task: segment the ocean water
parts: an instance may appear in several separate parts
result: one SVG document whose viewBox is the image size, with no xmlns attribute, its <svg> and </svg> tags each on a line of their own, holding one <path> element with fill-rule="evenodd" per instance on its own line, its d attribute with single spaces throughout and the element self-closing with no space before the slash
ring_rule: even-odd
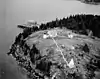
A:
<svg viewBox="0 0 100 79">
<path fill-rule="evenodd" d="M 17 25 L 20 24 L 22 24 L 28 21 L 29 20 L 33 20 L 38 22 L 39 23 L 43 23 L 54 20 L 57 18 L 61 18 L 66 17 L 72 14 L 72 15 L 77 14 L 82 14 L 80 13 L 87 14 L 100 14 L 100 6 L 92 5 L 85 4 L 75 0 L 0 0 L 0 72 L 1 74 L 0 79 L 24 79 L 26 78 L 24 74 L 18 70 L 18 68 L 14 59 L 13 59 L 9 56 L 6 55 L 9 49 L 9 46 L 13 43 L 15 36 L 22 30 L 18 29 L 17 30 Z"/>
</svg>

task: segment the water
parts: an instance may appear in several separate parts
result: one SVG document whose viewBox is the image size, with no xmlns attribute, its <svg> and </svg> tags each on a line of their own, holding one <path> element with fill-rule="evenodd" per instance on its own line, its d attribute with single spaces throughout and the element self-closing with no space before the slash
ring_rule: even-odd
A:
<svg viewBox="0 0 100 79">
<path fill-rule="evenodd" d="M 0 78 L 5 79 L 25 79 L 25 76 L 22 75 L 21 72 L 18 71 L 17 66 L 15 62 L 15 60 L 10 57 L 6 56 L 6 52 L 8 51 L 9 47 L 12 43 L 12 42 L 17 34 L 20 32 L 22 32 L 16 27 L 18 24 L 22 24 L 24 23 L 28 20 L 33 20 L 39 22 L 37 23 L 45 22 L 49 21 L 54 20 L 57 18 L 61 18 L 69 16 L 71 14 L 83 13 L 90 14 L 100 14 L 100 6 L 97 6 L 85 4 L 78 1 L 72 0 L 7 0 L 3 1 L 0 1 L 0 18 L 0 48 L 1 52 L 0 53 L 0 67 L 4 73 L 2 77 Z"/>
</svg>

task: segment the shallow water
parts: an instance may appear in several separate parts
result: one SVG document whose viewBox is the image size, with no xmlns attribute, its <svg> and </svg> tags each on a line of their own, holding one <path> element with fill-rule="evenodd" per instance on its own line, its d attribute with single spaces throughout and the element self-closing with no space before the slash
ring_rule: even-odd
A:
<svg viewBox="0 0 100 79">
<path fill-rule="evenodd" d="M 2 72 L 4 72 L 4 73 L 0 79 L 25 79 L 25 76 L 22 75 L 21 72 L 18 71 L 17 66 L 15 62 L 15 60 L 10 57 L 6 56 L 6 54 L 8 51 L 9 47 L 12 43 L 12 41 L 14 41 L 15 36 L 20 32 L 21 32 L 19 28 L 18 30 L 16 26 L 19 24 L 22 24 L 26 22 L 28 20 L 33 20 L 39 22 L 37 23 L 45 22 L 49 21 L 54 20 L 57 18 L 61 18 L 69 16 L 71 14 L 77 14 L 81 13 L 92 14 L 100 14 L 100 6 L 97 6 L 85 4 L 78 1 L 72 0 L 41 0 L 6 0 L 1 2 L 0 3 L 0 35 L 0 67 Z"/>
</svg>

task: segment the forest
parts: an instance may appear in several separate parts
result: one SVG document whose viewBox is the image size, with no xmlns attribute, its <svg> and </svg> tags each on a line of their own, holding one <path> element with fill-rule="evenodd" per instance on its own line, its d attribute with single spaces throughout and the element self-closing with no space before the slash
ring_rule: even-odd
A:
<svg viewBox="0 0 100 79">
<path fill-rule="evenodd" d="M 80 1 L 88 4 L 99 5 L 100 4 L 100 0 L 78 0 Z"/>
<path fill-rule="evenodd" d="M 77 33 L 82 34 L 88 35 L 90 30 L 91 32 L 92 30 L 93 36 L 100 38 L 100 16 L 98 15 L 86 14 L 88 15 L 84 14 L 78 15 L 79 14 L 75 15 L 72 15 L 66 18 L 65 17 L 62 19 L 57 19 L 53 21 L 45 23 L 41 23 L 41 25 L 40 25 L 38 29 L 38 27 L 34 27 L 30 28 L 25 26 L 25 27 L 21 25 L 19 25 L 17 26 L 24 29 L 23 31 L 25 31 L 23 33 L 26 38 L 28 36 L 26 35 L 32 34 L 30 33 L 35 32 L 41 30 L 45 30 L 54 28 L 59 27 L 60 28 L 64 28 L 72 30 Z M 26 29 L 24 28 L 28 28 Z"/>
</svg>

